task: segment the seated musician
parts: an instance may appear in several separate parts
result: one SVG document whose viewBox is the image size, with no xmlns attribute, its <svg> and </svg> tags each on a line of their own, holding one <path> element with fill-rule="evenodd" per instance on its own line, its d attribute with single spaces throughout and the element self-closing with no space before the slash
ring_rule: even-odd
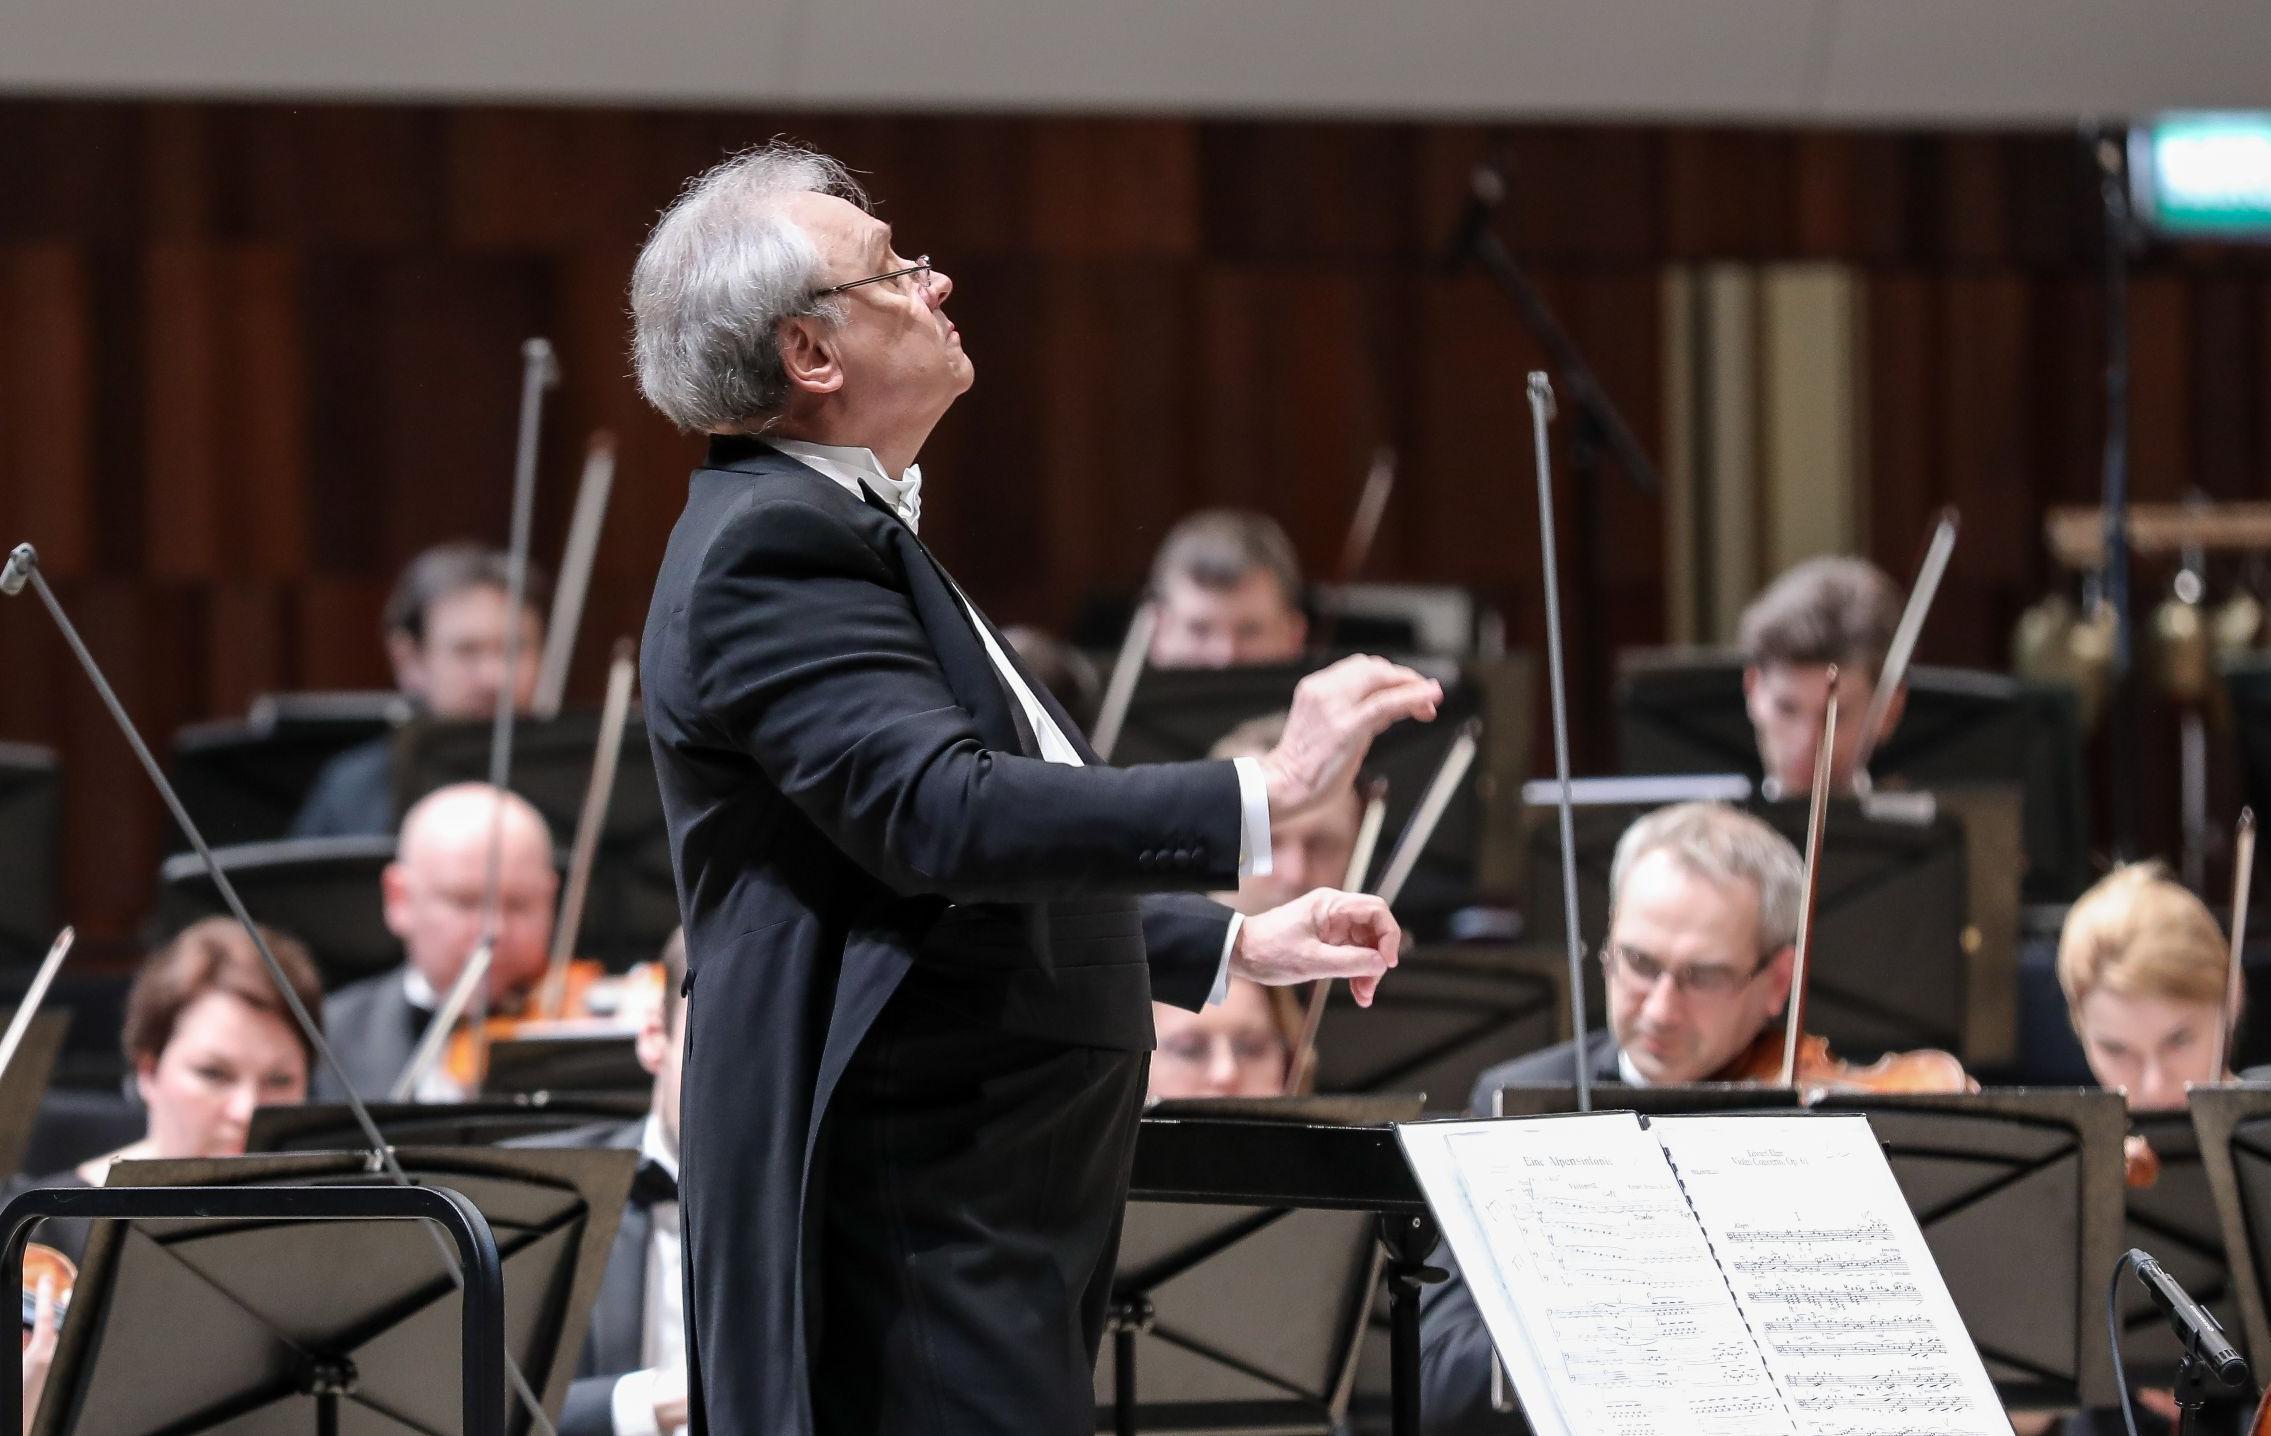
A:
<svg viewBox="0 0 2271 1436">
<path fill-rule="evenodd" d="M 2100 880 L 2071 907 L 2061 930 L 2056 971 L 2085 1057 L 2100 1086 L 2121 1091 L 2132 1110 L 2167 1110 L 2185 1107 L 2187 1087 L 2232 1081 L 2231 1071 L 2217 1069 L 2220 1030 L 2237 1018 L 2241 993 L 2224 993 L 2230 963 L 2226 937 L 2204 902 L 2154 863 L 2121 867 Z"/>
<path fill-rule="evenodd" d="M 491 718 L 503 686 L 508 633 L 509 556 L 470 542 L 452 542 L 429 548 L 410 561 L 392 590 L 383 613 L 384 644 L 398 690 L 426 714 L 445 719 Z M 380 834 L 394 831 L 391 737 L 382 736 L 338 754 L 323 768 L 290 827 L 294 838 Z M 542 644 L 547 581 L 532 564 L 526 574 L 514 687 L 515 708 L 525 712 L 533 696 Z"/>
<path fill-rule="evenodd" d="M 512 1144 L 531 1147 L 591 1147 L 637 1150 L 641 1161 L 627 1208 L 618 1226 L 576 1372 L 558 1423 L 559 1436 L 669 1436 L 687 1423 L 687 1372 L 681 1284 L 677 1185 L 685 962 L 684 933 L 674 932 L 662 952 L 663 979 L 657 1001 L 642 1006 L 637 1042 L 638 1059 L 655 1077 L 650 1112 L 642 1118 L 551 1133 Z"/>
<path fill-rule="evenodd" d="M 1155 1002 L 1157 1046 L 1149 1073 L 1149 1101 L 1209 1096 L 1277 1096 L 1286 1092 L 1287 1066 L 1300 1026 L 1300 991 L 1269 988 L 1232 976 L 1223 1001 L 1194 1012 Z M 1346 878 L 1362 818 L 1362 803 L 1352 781 L 1344 799 L 1272 825 L 1270 867 L 1241 878 L 1237 892 L 1215 895 L 1238 912 L 1253 915 L 1290 902 L 1319 887 L 1339 887 Z M 1208 756 L 1219 761 L 1262 756 L 1282 739 L 1286 715 L 1281 712 L 1246 721 L 1216 742 Z"/>
<path fill-rule="evenodd" d="M 243 1153 L 255 1107 L 305 1101 L 314 1059 L 311 1044 L 293 1019 L 255 945 L 232 918 L 207 918 L 188 927 L 145 962 L 128 994 L 122 1042 L 148 1122 L 144 1136 L 125 1147 L 23 1185 L 35 1187 L 101 1186 L 117 1160 L 235 1156 Z M 323 991 L 313 963 L 298 941 L 266 929 L 262 933 L 303 1005 L 320 1020 Z M 85 1234 L 79 1223 L 50 1222 L 36 1236 L 76 1258 Z"/>
<path fill-rule="evenodd" d="M 1656 810 L 1634 823 L 1621 838 L 1612 861 L 1610 931 L 1604 952 L 1610 1029 L 1491 1068 L 1476 1085 L 1471 1106 L 1475 1116 L 1491 1115 L 1493 1094 L 1505 1084 L 1573 1084 L 1573 1062 L 1583 1060 L 1594 1082 L 1664 1085 L 1745 1077 L 1763 1047 L 1779 1049 L 1781 1013 L 1790 988 L 1803 880 L 1802 860 L 1790 842 L 1757 817 L 1720 803 L 1687 803 Z M 1429 1436 L 1466 1436 L 1526 1430 L 1518 1415 L 1497 1413 L 1491 1401 L 1493 1349 L 1471 1294 L 1455 1270 L 1450 1281 L 1427 1288 L 1422 1299 L 1422 1417 Z M 1432 1264 L 1452 1266 L 1445 1248 Z"/>
<path fill-rule="evenodd" d="M 1158 620 L 1149 655 L 1150 664 L 1164 668 L 1219 668 L 1245 665 L 1291 663 L 1302 656 L 1307 635 L 1300 568 L 1290 539 L 1275 521 L 1257 512 L 1222 509 L 1197 512 L 1178 523 L 1158 549 L 1149 582 Z"/>
<path fill-rule="evenodd" d="M 498 934 L 487 984 L 488 1010 L 500 1014 L 515 1011 L 545 974 L 558 886 L 551 835 L 543 817 L 526 800 L 475 782 L 439 789 L 414 805 L 404 819 L 395 858 L 382 875 L 383 910 L 388 929 L 403 943 L 404 964 L 336 991 L 324 1006 L 335 1053 L 360 1097 L 384 1099 L 409 1061 L 429 1021 L 480 942 L 493 829 L 500 835 Z M 418 1101 L 455 1100 L 467 1095 L 465 1082 L 438 1068 L 414 1093 Z M 315 1086 L 319 1100 L 341 1100 L 333 1078 L 324 1072 Z"/>
<path fill-rule="evenodd" d="M 1821 557 L 1802 562 L 1781 575 L 1747 607 L 1740 621 L 1746 709 L 1755 734 L 1769 798 L 1805 794 L 1811 786 L 1827 700 L 1830 667 L 1838 669 L 1840 718 L 1833 746 L 1831 792 L 1852 793 L 1861 765 L 1861 716 L 1868 710 L 1901 613 L 1901 595 L 1890 579 L 1867 561 L 1849 557 Z M 1879 746 L 1899 722 L 1906 691 L 1893 694 L 1878 739 Z"/>
</svg>

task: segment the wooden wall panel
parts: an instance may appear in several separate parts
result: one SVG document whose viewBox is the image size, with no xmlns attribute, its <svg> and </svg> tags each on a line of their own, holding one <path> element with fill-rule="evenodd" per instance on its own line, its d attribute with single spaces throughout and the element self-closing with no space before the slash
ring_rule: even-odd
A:
<svg viewBox="0 0 2271 1436">
<path fill-rule="evenodd" d="M 604 426 L 619 439 L 618 476 L 572 689 L 596 692 L 609 638 L 638 631 L 650 576 L 699 447 L 645 409 L 628 378 L 623 286 L 642 233 L 689 175 L 731 150 L 786 132 L 832 149 L 863 173 L 909 253 L 931 251 L 949 273 L 978 381 L 926 448 L 927 535 L 1001 619 L 1066 624 L 1091 592 L 1139 582 L 1159 535 L 1194 506 L 1243 501 L 1278 513 L 1313 566 L 1329 566 L 1372 447 L 1397 445 L 1402 479 L 1371 573 L 1472 584 L 1507 610 L 1518 643 L 1543 637 L 1523 374 L 1545 355 L 1485 279 L 1440 265 L 1478 160 L 1506 168 L 1505 235 L 1652 451 L 1662 451 L 1662 273 L 1673 263 L 1824 261 L 1856 267 L 1865 297 L 1865 525 L 1872 557 L 1905 573 L 1932 510 L 1956 502 L 1968 526 L 1925 657 L 1994 664 L 2015 614 L 2055 580 L 2036 535 L 2045 505 L 2090 500 L 2098 481 L 2101 340 L 2094 175 L 2069 136 L 1459 125 L 9 100 L 0 111 L 0 545 L 29 536 L 151 732 L 234 711 L 263 689 L 384 684 L 376 615 L 398 564 L 432 540 L 505 533 L 520 340 L 548 334 L 567 373 L 548 410 L 538 553 L 557 554 L 586 435 Z M 2262 251 L 2147 250 L 2137 258 L 2135 462 L 2140 493 L 2263 497 L 2271 448 L 2271 263 Z M 0 737 L 59 743 L 68 752 L 68 911 L 94 933 L 131 931 L 165 839 L 156 808 L 36 609 L 0 603 Z M 1606 654 L 1663 636 L 1663 508 L 1606 469 L 1588 490 L 1572 470 L 1568 411 L 1555 431 L 1581 763 L 1606 761 Z"/>
</svg>

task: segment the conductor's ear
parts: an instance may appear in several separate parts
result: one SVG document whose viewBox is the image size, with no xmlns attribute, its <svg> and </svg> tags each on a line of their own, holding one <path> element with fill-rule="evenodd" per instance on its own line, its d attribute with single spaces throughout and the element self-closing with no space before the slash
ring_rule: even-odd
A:
<svg viewBox="0 0 2271 1436">
<path fill-rule="evenodd" d="M 778 332 L 779 344 L 785 375 L 792 388 L 810 394 L 819 395 L 837 393 L 845 382 L 836 330 L 818 317 L 800 316 L 783 321 Z"/>
</svg>

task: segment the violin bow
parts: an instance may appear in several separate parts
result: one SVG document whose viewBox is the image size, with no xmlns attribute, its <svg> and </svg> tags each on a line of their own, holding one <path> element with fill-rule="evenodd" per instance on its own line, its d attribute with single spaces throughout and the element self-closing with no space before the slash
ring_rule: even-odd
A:
<svg viewBox="0 0 2271 1436">
<path fill-rule="evenodd" d="M 479 1051 L 487 1007 L 487 982 L 467 980 L 477 972 L 485 978 L 497 942 L 501 900 L 504 811 L 517 709 L 514 700 L 521 654 L 521 615 L 524 605 L 544 393 L 560 382 L 560 369 L 549 341 L 537 336 L 524 342 L 521 401 L 515 459 L 507 585 L 507 620 L 503 677 L 493 714 L 488 784 L 500 794 L 491 816 L 481 909 L 480 938 L 452 990 L 431 1021 L 392 1090 L 396 1100 L 409 1100 L 439 1060 L 458 1015 L 471 1011 L 478 1066 L 485 1065 L 485 1052 Z"/>
<path fill-rule="evenodd" d="M 629 638 L 618 639 L 613 652 L 593 762 L 574 838 L 568 872 L 547 967 L 536 1009 L 541 1016 L 564 1017 L 567 994 L 566 976 L 578 941 L 589 884 L 612 795 L 632 695 L 635 645 Z"/>
<path fill-rule="evenodd" d="M 1803 1030 L 1806 984 L 1809 976 L 1819 882 L 1819 862 L 1826 821 L 1834 741 L 1837 727 L 1839 675 L 1834 664 L 1829 671 L 1828 691 L 1810 798 L 1802 891 L 1790 994 L 1787 1004 L 1786 1027 L 1780 1086 L 1794 1087 L 1798 1047 Z"/>
<path fill-rule="evenodd" d="M 611 488 L 616 458 L 615 442 L 610 432 L 598 431 L 590 439 L 556 583 L 531 707 L 532 715 L 544 720 L 557 716 L 560 711 Z"/>
<path fill-rule="evenodd" d="M 2219 1007 L 2219 1022 L 2211 1081 L 2221 1083 L 2228 1068 L 2237 988 L 2239 983 L 2256 845 L 2256 822 L 2251 808 L 2242 808 L 2235 835 L 2234 886 L 2228 960 Z"/>
<path fill-rule="evenodd" d="M 189 841 L 232 918 L 239 924 L 263 962 L 295 1026 L 309 1044 L 317 1064 L 337 1081 L 375 1167 L 391 1184 L 408 1188 L 414 1184 L 314 1018 L 308 1011 L 237 890 L 152 753 L 106 676 L 41 572 L 35 547 L 25 542 L 16 547 L 0 570 L 0 597 L 17 595 L 29 585 L 49 614 L 66 645 L 184 837 Z M 545 1436 L 557 1436 L 557 1429 L 511 1351 L 501 1353 L 508 1384 L 534 1428 Z M 428 1232 L 450 1282 L 461 1290 L 465 1279 L 453 1245 L 428 1223 L 417 1224 Z"/>
<path fill-rule="evenodd" d="M 1531 371 L 1527 378 L 1527 395 L 1532 422 L 1548 647 L 1551 708 L 1558 792 L 1558 813 L 1575 1093 L 1579 1112 L 1592 1111 L 1590 1077 L 1585 1056 L 1586 1019 L 1583 973 L 1583 944 L 1579 928 L 1573 810 L 1574 802 L 1568 750 L 1568 722 L 1548 430 L 1557 409 L 1549 377 L 1542 371 Z"/>
<path fill-rule="evenodd" d="M 4 1076 L 11 1065 L 56 974 L 75 942 L 75 930 L 67 925 L 57 935 L 15 1011 L 4 1034 L 0 1036 L 0 1076 Z"/>
<path fill-rule="evenodd" d="M 1384 823 L 1387 788 L 1386 778 L 1375 778 L 1362 789 L 1363 813 L 1342 886 L 1345 891 L 1362 892 Z M 1305 1092 L 1313 1076 L 1315 1045 L 1331 984 L 1329 978 L 1313 981 L 1305 1000 L 1302 1025 L 1288 1060 L 1286 1090 L 1292 1093 Z"/>
<path fill-rule="evenodd" d="M 1347 531 L 1335 580 L 1341 586 L 1352 584 L 1367 562 L 1378 535 L 1385 511 L 1397 479 L 1397 453 L 1392 447 L 1384 445 L 1376 449 Z M 1317 647 L 1329 649 L 1341 616 L 1338 607 L 1324 614 Z"/>
<path fill-rule="evenodd" d="M 1148 600 L 1139 605 L 1124 636 L 1098 711 L 1090 743 L 1100 758 L 1109 761 L 1125 722 L 1139 680 L 1148 660 L 1148 655 L 1158 624 L 1157 602 Z"/>
<path fill-rule="evenodd" d="M 1875 679 L 1871 700 L 1862 720 L 1856 759 L 1856 774 L 1865 772 L 1883 731 L 1894 693 L 1902 686 L 1922 629 L 1948 565 L 1958 535 L 1959 514 L 1951 505 L 1941 511 L 1881 668 Z"/>
</svg>

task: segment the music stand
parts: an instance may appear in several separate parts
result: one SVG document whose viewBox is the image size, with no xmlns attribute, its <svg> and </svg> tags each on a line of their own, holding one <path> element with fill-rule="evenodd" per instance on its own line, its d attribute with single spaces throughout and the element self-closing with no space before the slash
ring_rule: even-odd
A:
<svg viewBox="0 0 2271 1436">
<path fill-rule="evenodd" d="M 2117 1400 L 2104 1324 L 2106 1284 L 2122 1243 L 2123 1141 L 2129 1119 L 2119 1094 L 2094 1089 L 2011 1089 L 1969 1094 L 1829 1094 L 1817 1101 L 1816 1110 L 1866 1113 L 1993 1380 L 2008 1406 L 2033 1409 L 2104 1406 Z"/>
<path fill-rule="evenodd" d="M 1648 1116 L 1790 1111 L 1799 1107 L 1799 1094 L 1793 1089 L 1742 1083 L 1701 1083 L 1639 1088 L 1621 1083 L 1595 1083 L 1590 1087 L 1594 1112 L 1627 1110 Z M 1579 1110 L 1574 1086 L 1556 1083 L 1509 1083 L 1494 1091 L 1492 1116 L 1528 1117 L 1574 1113 Z"/>
<path fill-rule="evenodd" d="M 498 1040 L 490 1043 L 483 1091 L 486 1096 L 532 1095 L 546 1093 L 630 1095 L 644 1100 L 652 1090 L 654 1078 L 638 1060 L 635 1034 L 619 1030 L 603 1031 L 571 1031 Z"/>
<path fill-rule="evenodd" d="M 380 737 L 410 716 L 414 708 L 403 695 L 390 691 L 341 691 L 265 695 L 254 701 L 245 719 L 196 724 L 179 730 L 174 737 L 172 777 L 185 806 L 209 838 L 228 843 L 264 842 L 284 838 L 328 761 L 348 749 Z"/>
<path fill-rule="evenodd" d="M 1566 972 L 1561 954 L 1523 949 L 1450 945 L 1416 949 L 1404 955 L 1390 981 L 1381 984 L 1371 1009 L 1357 1007 L 1344 984 L 1334 984 L 1317 1037 L 1316 1089 L 1326 1093 L 1416 1092 L 1458 1111 L 1478 1077 L 1491 1066 L 1560 1041 L 1567 1027 Z"/>
<path fill-rule="evenodd" d="M 617 973 L 654 957 L 679 922 L 678 901 L 657 777 L 643 720 L 634 714 L 625 725 L 615 779 L 593 869 L 578 949 Z M 516 726 L 509 786 L 541 812 L 562 855 L 573 836 L 589 785 L 600 720 L 596 711 L 580 711 L 545 720 L 524 719 Z M 397 810 L 403 812 L 427 793 L 458 782 L 487 782 L 492 734 L 488 721 L 420 720 L 405 725 L 396 735 L 393 778 Z"/>
<path fill-rule="evenodd" d="M 2090 879 L 2088 814 L 2082 772 L 2083 738 L 2076 696 L 2066 687 L 1973 670 L 1920 666 L 1910 669 L 1904 713 L 1870 765 L 1881 786 L 1932 789 L 1952 784 L 2018 783 L 2023 790 L 2024 896 L 2031 903 L 2063 902 L 2077 895 Z M 1738 772 L 1756 779 L 1762 773 L 1755 741 L 1744 707 L 1741 656 L 1718 651 L 1654 650 L 1621 655 L 1616 692 L 1619 760 L 1627 773 Z"/>
<path fill-rule="evenodd" d="M 2224 1231 L 2203 1157 L 2202 1141 L 2189 1110 L 2132 1113 L 2130 1130 L 2146 1139 L 2158 1160 L 2159 1174 L 2150 1186 L 2127 1189 L 2122 1248 L 2139 1247 L 2150 1253 L 2228 1331 L 2245 1332 L 2236 1309 L 2231 1261 L 2227 1258 Z M 2122 1351 L 2125 1370 L 2134 1384 L 2174 1386 L 2183 1346 L 2141 1282 L 2122 1286 Z"/>
<path fill-rule="evenodd" d="M 53 749 L 26 744 L 0 743 L 0 850 L 9 856 L 0 866 L 0 963 L 11 964 L 33 962 L 54 936 L 59 873 L 61 791 L 59 761 Z"/>
<path fill-rule="evenodd" d="M 110 1220 L 96 1225 L 62 1331 L 36 1436 L 185 1436 L 204 1431 L 239 1433 L 431 1432 L 454 1429 L 462 1298 L 430 1236 L 403 1223 L 264 1223 L 192 1220 Z M 631 1151 L 409 1148 L 396 1154 L 418 1185 L 453 1189 L 479 1211 L 492 1231 L 503 1281 L 505 1348 L 550 1413 L 563 1403 L 637 1160 Z M 372 1179 L 364 1153 L 341 1153 L 118 1163 L 111 1180 L 129 1187 L 366 1186 Z M 533 1430 L 527 1411 L 515 1405 L 507 1432 Z"/>
<path fill-rule="evenodd" d="M 651 1097 L 644 1092 L 636 1097 L 579 1094 L 562 1098 L 544 1094 L 453 1103 L 368 1103 L 370 1115 L 391 1146 L 482 1147 L 597 1123 L 620 1123 L 644 1116 L 651 1108 Z M 302 1104 L 256 1108 L 248 1130 L 247 1153 L 332 1152 L 360 1150 L 366 1140 L 348 1105 Z"/>
<path fill-rule="evenodd" d="M 1374 1214 L 1360 1210 L 1287 1209 L 1138 1201 L 1129 1202 L 1112 1290 L 1111 1341 L 1097 1369 L 1098 1429 L 1123 1432 L 1324 1434 L 1333 1430 L 1346 1412 L 1354 1388 L 1357 1358 L 1383 1262 Z M 1153 1116 L 1380 1126 L 1419 1115 L 1417 1095 L 1371 1097 L 1201 1100 L 1160 1104 Z"/>
<path fill-rule="evenodd" d="M 213 854 L 249 907 L 263 922 L 306 943 L 328 991 L 400 966 L 403 951 L 384 921 L 381 873 L 394 859 L 397 841 L 389 835 L 277 840 L 215 848 Z M 161 867 L 157 927 L 167 937 L 199 919 L 229 914 L 199 854 L 186 853 L 167 858 Z"/>
<path fill-rule="evenodd" d="M 15 1173 L 23 1171 L 22 1161 L 72 1019 L 69 1011 L 41 1011 L 35 1014 L 13 1059 L 4 1073 L 0 1073 L 0 1172 Z M 14 1015 L 14 1009 L 0 1009 L 0 1029 L 4 1029 Z"/>
<path fill-rule="evenodd" d="M 2233 1305 L 2241 1318 L 2238 1327 L 2225 1320 L 2226 1331 L 2239 1338 L 2252 1363 L 2260 1363 L 2271 1350 L 2271 1309 L 2267 1309 L 2267 1280 L 2271 1280 L 2271 1086 L 2241 1085 L 2191 1089 L 2189 1099 L 2190 1116 L 2196 1132 L 2200 1164 L 2206 1175 L 2216 1209 Z"/>
<path fill-rule="evenodd" d="M 1823 844 L 1816 963 L 1809 981 L 1808 1028 L 1827 1037 L 1842 1056 L 1862 1060 L 1896 1048 L 1941 1047 L 1969 1060 L 1986 1033 L 1971 1004 L 1975 957 L 1965 942 L 1970 877 L 1962 825 L 1949 813 L 1872 815 L 1894 803 L 1892 799 L 1866 805 L 1851 799 L 1831 803 Z M 1607 929 L 1611 865 L 1617 840 L 1648 807 L 1610 803 L 1574 811 L 1581 932 L 1595 946 Z M 1530 829 L 1525 907 L 1533 941 L 1558 946 L 1563 934 L 1558 824 L 1541 819 Z M 1802 849 L 1807 815 L 1804 802 L 1782 802 L 1753 810 Z M 1599 965 L 1588 964 L 1588 1010 L 1603 1011 Z M 1905 805 L 1931 807 L 1929 799 L 1903 797 Z"/>
</svg>

